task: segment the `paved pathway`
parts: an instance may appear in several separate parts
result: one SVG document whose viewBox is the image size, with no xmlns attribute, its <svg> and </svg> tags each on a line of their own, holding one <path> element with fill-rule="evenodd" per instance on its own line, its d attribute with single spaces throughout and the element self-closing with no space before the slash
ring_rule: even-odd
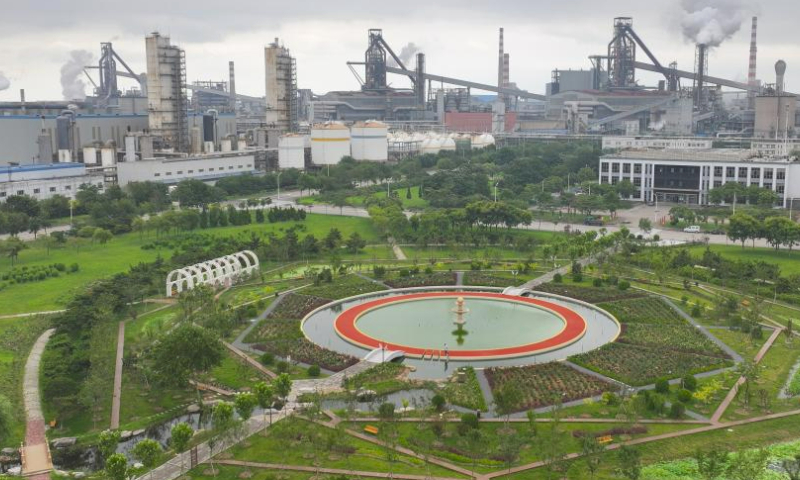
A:
<svg viewBox="0 0 800 480">
<path fill-rule="evenodd" d="M 729 406 L 735 398 L 739 388 L 745 381 L 744 377 L 740 377 L 711 417 L 711 422 L 714 424 L 719 424 L 722 417 Z M 754 363 L 757 364 L 761 361 L 777 338 L 780 336 L 783 331 L 782 329 L 775 329 L 772 334 L 759 351 L 754 359 Z"/>
<path fill-rule="evenodd" d="M 475 372 L 478 383 L 487 408 L 487 412 L 494 412 L 494 397 L 484 369 L 475 369 Z"/>
<path fill-rule="evenodd" d="M 111 413 L 110 430 L 118 429 L 120 424 L 120 414 L 121 394 L 123 362 L 125 335 L 125 321 L 119 322 L 118 331 L 117 348 L 115 364 L 115 373 L 113 385 L 112 406 Z"/>
<path fill-rule="evenodd" d="M 235 395 L 235 392 L 217 387 L 215 386 L 199 382 L 193 380 L 189 380 L 189 383 L 195 387 L 200 390 L 210 391 L 224 396 L 231 396 Z"/>
<path fill-rule="evenodd" d="M 402 261 L 407 260 L 407 258 L 405 254 L 396 242 L 394 238 L 389 236 L 388 240 L 392 247 L 393 252 L 397 260 L 401 260 Z"/>
<path fill-rule="evenodd" d="M 228 342 L 222 341 L 223 345 L 237 357 L 264 375 L 272 379 L 277 378 L 277 375 L 273 372 L 264 367 L 262 364 L 255 360 L 244 352 Z"/>
<path fill-rule="evenodd" d="M 458 286 L 463 286 L 464 272 L 462 271 L 456 271 L 455 274 L 456 278 L 455 279 L 455 285 Z"/>
<path fill-rule="evenodd" d="M 370 282 L 384 287 L 388 289 L 389 289 L 393 288 L 381 281 L 377 280 L 359 272 L 353 272 L 353 274 L 362 279 Z"/>
<path fill-rule="evenodd" d="M 0 319 L 4 319 L 21 318 L 37 316 L 42 315 L 52 315 L 62 313 L 67 310 L 53 310 L 51 311 L 43 311 L 24 313 L 17 314 L 5 315 L 0 316 Z"/>
<path fill-rule="evenodd" d="M 50 329 L 41 334 L 33 346 L 26 362 L 23 381 L 23 388 L 24 404 L 26 415 L 26 428 L 25 445 L 22 450 L 23 466 L 23 475 L 36 480 L 44 480 L 49 479 L 49 473 L 53 467 L 45 432 L 45 420 L 42 412 L 39 388 L 39 377 L 41 358 L 48 341 L 55 330 Z"/>
<path fill-rule="evenodd" d="M 277 298 L 244 330 L 242 331 L 232 343 L 233 346 L 240 350 L 250 352 L 255 352 L 248 344 L 244 343 L 244 340 L 255 327 L 274 311 L 283 299 L 285 294 L 279 294 Z"/>
</svg>

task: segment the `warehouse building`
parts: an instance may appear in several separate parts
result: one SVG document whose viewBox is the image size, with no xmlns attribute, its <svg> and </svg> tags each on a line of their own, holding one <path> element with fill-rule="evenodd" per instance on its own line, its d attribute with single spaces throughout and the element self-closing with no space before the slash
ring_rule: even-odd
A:
<svg viewBox="0 0 800 480">
<path fill-rule="evenodd" d="M 0 202 L 4 202 L 8 197 L 16 195 L 27 195 L 42 201 L 54 196 L 59 195 L 69 198 L 74 198 L 81 185 L 88 184 L 95 185 L 102 190 L 104 186 L 104 176 L 102 172 L 94 172 L 87 170 L 86 165 L 75 163 L 65 164 L 31 165 L 0 167 Z"/>
<path fill-rule="evenodd" d="M 124 186 L 131 182 L 153 181 L 171 184 L 176 184 L 183 180 L 192 179 L 204 181 L 213 181 L 224 177 L 256 172 L 254 153 L 233 153 L 192 156 L 175 158 L 157 158 L 117 164 L 117 178 L 120 186 Z"/>
</svg>

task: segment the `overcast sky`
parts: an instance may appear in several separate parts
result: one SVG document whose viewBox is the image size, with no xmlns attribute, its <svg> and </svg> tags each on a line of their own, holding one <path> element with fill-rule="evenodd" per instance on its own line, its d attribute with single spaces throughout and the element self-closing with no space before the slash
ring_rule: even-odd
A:
<svg viewBox="0 0 800 480">
<path fill-rule="evenodd" d="M 0 100 L 18 100 L 19 88 L 25 88 L 28 99 L 61 99 L 60 70 L 73 50 L 88 50 L 97 61 L 100 41 L 113 41 L 116 50 L 134 70 L 144 72 L 144 35 L 156 29 L 186 50 L 188 80 L 227 80 L 227 61 L 236 61 L 238 92 L 258 96 L 264 95 L 264 46 L 278 36 L 297 59 L 299 86 L 318 93 L 359 88 L 344 62 L 363 59 L 368 28 L 383 28 L 385 38 L 396 51 L 412 41 L 426 53 L 428 72 L 494 84 L 497 77 L 497 29 L 504 26 L 506 50 L 511 56 L 511 80 L 526 90 L 541 93 L 553 69 L 589 68 L 588 55 L 604 53 L 611 38 L 614 16 L 633 16 L 635 29 L 663 64 L 677 59 L 680 69 L 693 70 L 694 48 L 681 34 L 682 8 L 679 0 L 564 0 L 427 1 L 411 0 L 384 1 L 194 0 L 187 2 L 164 0 L 103 1 L 99 0 L 0 0 L 0 30 L 3 39 L 0 49 L 0 70 L 12 85 L 0 93 Z M 746 80 L 751 14 L 759 15 L 759 78 L 774 82 L 773 63 L 781 57 L 788 62 L 787 89 L 800 82 L 800 38 L 797 34 L 800 0 L 765 0 L 741 4 L 742 28 L 710 54 L 710 74 L 741 81 Z M 742 0 L 683 0 L 694 3 L 731 6 Z M 645 83 L 655 83 L 657 77 L 640 74 Z M 390 76 L 396 86 L 408 85 L 400 77 Z"/>
</svg>

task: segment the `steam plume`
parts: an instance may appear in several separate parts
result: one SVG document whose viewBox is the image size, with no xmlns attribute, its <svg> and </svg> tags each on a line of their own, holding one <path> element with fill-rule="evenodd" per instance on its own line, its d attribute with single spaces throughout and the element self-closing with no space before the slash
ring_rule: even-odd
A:
<svg viewBox="0 0 800 480">
<path fill-rule="evenodd" d="M 693 43 L 704 44 L 710 47 L 718 46 L 737 32 L 746 16 L 745 8 L 741 0 L 683 0 L 682 5 L 684 12 L 683 18 L 681 23 L 684 36 Z"/>
<path fill-rule="evenodd" d="M 70 52 L 70 58 L 61 68 L 61 75 L 60 80 L 62 88 L 62 95 L 65 100 L 84 100 L 86 96 L 85 91 L 86 84 L 81 78 L 84 67 L 92 62 L 92 54 L 85 50 L 74 50 Z"/>
<path fill-rule="evenodd" d="M 0 73 L 0 92 L 9 88 L 11 83 L 9 79 L 5 77 L 3 72 L 1 70 Z"/>
<path fill-rule="evenodd" d="M 403 63 L 407 67 L 408 67 L 415 54 L 420 51 L 420 47 L 412 42 L 410 42 L 401 49 L 401 51 L 397 54 L 399 58 Z M 387 62 L 388 66 L 393 67 L 398 67 L 397 63 L 391 56 Z"/>
</svg>

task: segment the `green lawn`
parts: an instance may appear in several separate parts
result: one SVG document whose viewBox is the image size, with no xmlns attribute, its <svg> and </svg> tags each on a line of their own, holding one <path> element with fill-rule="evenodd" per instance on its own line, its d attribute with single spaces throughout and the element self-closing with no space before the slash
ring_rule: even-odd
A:
<svg viewBox="0 0 800 480">
<path fill-rule="evenodd" d="M 740 243 L 739 245 L 711 245 L 708 247 L 712 251 L 720 254 L 724 257 L 732 260 L 753 261 L 761 261 L 778 264 L 782 275 L 800 274 L 800 250 L 791 251 L 783 249 L 778 251 L 771 248 L 753 248 L 747 245 L 743 250 Z M 690 253 L 695 256 L 701 256 L 707 247 L 705 246 L 697 246 L 689 248 Z"/>
<path fill-rule="evenodd" d="M 140 246 L 155 241 L 155 236 L 130 233 L 114 237 L 107 245 L 85 243 L 78 249 L 71 241 L 68 247 L 50 250 L 49 256 L 42 241 L 28 243 L 29 248 L 19 253 L 18 267 L 62 263 L 68 266 L 74 263 L 79 264 L 79 271 L 71 274 L 62 273 L 59 277 L 31 283 L 11 285 L 0 291 L 0 315 L 61 309 L 71 297 L 91 281 L 125 271 L 141 262 L 152 262 L 158 255 L 168 259 L 172 254 L 172 250 L 167 248 L 144 250 Z M 334 227 L 339 229 L 345 238 L 355 231 L 369 242 L 376 242 L 379 237 L 368 218 L 344 217 L 309 214 L 305 222 L 290 222 L 257 224 L 201 230 L 195 232 L 220 237 L 241 234 L 248 235 L 252 232 L 262 236 L 272 233 L 280 235 L 292 226 L 303 226 L 304 230 L 298 234 L 301 238 L 311 233 L 320 240 Z M 378 257 L 385 258 L 382 249 L 362 253 L 363 258 Z M 10 270 L 10 263 L 4 262 L 0 269 L 0 274 Z"/>
<path fill-rule="evenodd" d="M 765 329 L 762 339 L 754 339 L 748 334 L 743 333 L 739 331 L 733 331 L 728 329 L 716 328 L 712 328 L 708 330 L 724 343 L 729 346 L 747 360 L 752 361 L 769 336 L 773 331 Z"/>
<path fill-rule="evenodd" d="M 404 209 L 425 209 L 429 204 L 427 200 L 419 197 L 419 186 L 410 187 L 411 193 L 411 198 L 407 198 L 408 188 L 393 189 L 393 193 L 401 202 Z M 355 207 L 363 207 L 367 196 L 366 194 L 346 196 L 347 205 Z M 310 196 L 299 198 L 298 203 L 302 205 L 309 205 L 322 204 L 326 203 L 323 198 L 316 196 Z M 375 198 L 386 198 L 386 188 L 370 195 Z"/>
</svg>

